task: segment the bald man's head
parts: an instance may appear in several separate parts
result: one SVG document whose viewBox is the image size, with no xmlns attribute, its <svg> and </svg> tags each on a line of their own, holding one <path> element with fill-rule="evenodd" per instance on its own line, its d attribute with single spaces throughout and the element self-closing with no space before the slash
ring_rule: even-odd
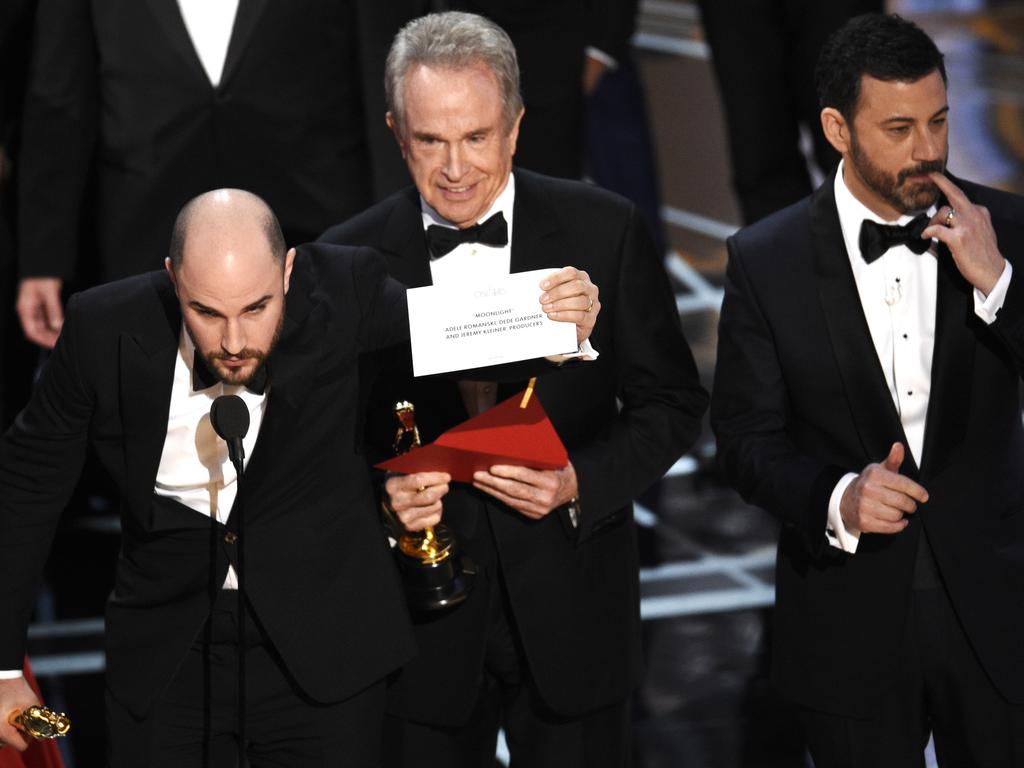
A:
<svg viewBox="0 0 1024 768">
<path fill-rule="evenodd" d="M 210 369 L 223 381 L 230 384 L 245 384 L 251 379 L 273 349 L 283 324 L 285 300 L 295 255 L 294 249 L 287 251 L 276 217 L 261 198 L 243 190 L 223 189 L 199 195 L 183 208 L 175 224 L 170 254 L 166 262 L 167 271 L 175 287 L 186 329 Z"/>
<path fill-rule="evenodd" d="M 172 232 L 169 255 L 171 267 L 178 270 L 183 263 L 189 232 L 193 225 L 223 228 L 231 224 L 254 227 L 264 235 L 270 255 L 281 263 L 284 259 L 286 245 L 278 219 L 269 206 L 262 198 L 248 191 L 237 189 L 220 189 L 204 193 L 187 202 L 177 216 Z"/>
</svg>

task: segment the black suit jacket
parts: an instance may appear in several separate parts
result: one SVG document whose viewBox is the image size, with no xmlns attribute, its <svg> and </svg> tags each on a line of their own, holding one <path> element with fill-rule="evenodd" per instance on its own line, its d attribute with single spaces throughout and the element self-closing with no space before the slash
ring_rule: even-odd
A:
<svg viewBox="0 0 1024 768">
<path fill-rule="evenodd" d="M 210 189 L 228 186 L 250 190 L 264 197 L 279 216 L 289 243 L 311 240 L 326 227 L 404 185 L 408 179 L 384 125 L 381 82 L 384 58 L 394 33 L 413 13 L 417 0 L 240 0 L 220 84 L 213 89 L 197 56 L 175 0 L 39 0 L 33 67 L 26 106 L 20 184 L 21 276 L 50 275 L 71 279 L 79 256 L 99 258 L 99 265 L 86 265 L 85 276 L 109 280 L 161 267 L 176 211 L 191 197 Z"/>
<path fill-rule="evenodd" d="M 121 489 L 122 548 L 106 618 L 108 685 L 115 696 L 140 716 L 171 677 L 200 629 L 236 551 L 224 539 L 225 527 L 186 507 L 154 498 L 154 483 L 163 447 L 181 320 L 176 297 L 166 274 L 157 271 L 93 289 L 72 298 L 61 337 L 29 404 L 0 444 L 0 669 L 20 668 L 25 648 L 25 629 L 53 531 L 79 473 L 88 443 Z M 307 245 L 298 251 L 279 344 L 268 361 L 270 384 L 266 414 L 226 529 L 236 528 L 239 503 L 245 514 L 247 595 L 293 677 L 308 695 L 323 702 L 342 699 L 380 678 L 409 658 L 413 649 L 404 602 L 378 518 L 369 472 L 361 451 L 356 403 L 359 353 L 409 338 L 403 288 L 387 278 L 377 256 L 366 251 Z"/>
<path fill-rule="evenodd" d="M 972 292 L 944 247 L 939 250 L 936 323 L 930 399 L 920 468 L 908 452 L 901 472 L 921 483 L 931 494 L 902 533 L 890 536 L 863 534 L 856 555 L 847 555 L 825 543 L 828 500 L 839 477 L 885 458 L 893 442 L 907 442 L 877 359 L 847 257 L 831 182 L 810 197 L 731 237 L 712 410 L 721 466 L 746 499 L 781 517 L 784 524 L 779 544 L 774 675 L 782 691 L 806 706 L 851 716 L 870 715 L 893 676 L 910 597 L 916 552 L 926 531 L 942 579 L 976 653 L 998 690 L 1015 704 L 1024 701 L 1024 661 L 1018 641 L 1024 624 L 1024 442 L 1018 393 L 1024 350 L 1024 279 L 1015 268 L 1006 300 L 995 323 L 988 327 L 974 314 Z M 1002 253 L 1012 260 L 1024 247 L 1024 200 L 1011 195 L 957 180 L 972 201 L 989 207 Z"/>
<path fill-rule="evenodd" d="M 633 205 L 594 186 L 557 180 L 517 170 L 510 269 L 514 272 L 570 264 L 586 270 L 601 290 L 602 309 L 591 339 L 601 357 L 541 377 L 536 392 L 567 448 L 577 473 L 583 511 L 577 531 L 563 509 L 536 523 L 468 487 L 456 485 L 445 500 L 444 518 L 467 551 L 494 578 L 500 569 L 530 671 L 545 702 L 559 714 L 577 714 L 626 697 L 640 670 L 637 560 L 631 501 L 654 482 L 695 441 L 707 399 L 680 328 L 674 299 L 660 261 Z M 416 626 L 419 654 L 391 686 L 391 711 L 425 722 L 459 723 L 469 714 L 480 680 L 489 607 L 472 595 L 465 604 Z M 417 193 L 411 187 L 323 235 L 330 242 L 374 245 L 384 254 L 391 275 L 413 287 L 432 283 Z M 375 382 L 368 419 L 370 449 L 387 456 L 395 428 L 391 407 L 397 398 L 413 401 L 424 441 L 468 417 L 456 385 L 448 380 L 413 379 L 406 357 L 391 356 L 404 365 Z M 499 400 L 516 393 L 525 382 L 499 387 Z"/>
</svg>

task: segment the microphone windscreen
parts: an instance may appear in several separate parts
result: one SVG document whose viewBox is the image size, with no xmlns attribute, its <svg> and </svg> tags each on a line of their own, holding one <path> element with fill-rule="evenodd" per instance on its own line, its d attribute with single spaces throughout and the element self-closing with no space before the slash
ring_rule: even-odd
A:
<svg viewBox="0 0 1024 768">
<path fill-rule="evenodd" d="M 248 430 L 250 422 L 249 410 L 242 399 L 236 395 L 223 395 L 216 398 L 211 406 L 210 417 L 211 423 L 215 431 L 223 440 L 227 441 L 244 437 Z"/>
</svg>

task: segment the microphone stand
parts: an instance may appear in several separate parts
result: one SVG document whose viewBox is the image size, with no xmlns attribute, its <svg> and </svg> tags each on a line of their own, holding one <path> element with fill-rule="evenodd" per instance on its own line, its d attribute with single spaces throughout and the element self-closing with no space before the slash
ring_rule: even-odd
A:
<svg viewBox="0 0 1024 768">
<path fill-rule="evenodd" d="M 237 546 L 236 552 L 237 606 L 237 665 L 238 687 L 237 707 L 238 745 L 238 768 L 243 768 L 245 761 L 245 718 L 246 714 L 245 655 L 245 626 L 246 622 L 245 587 L 246 583 L 244 550 L 245 546 L 243 486 L 244 462 L 244 451 L 243 438 L 248 430 L 250 421 L 248 409 L 243 400 L 236 395 L 221 395 L 215 399 L 211 407 L 210 418 L 214 430 L 227 444 L 229 457 L 236 471 L 236 495 L 232 513 L 238 519 L 233 544 Z"/>
<path fill-rule="evenodd" d="M 238 618 L 237 633 L 238 651 L 237 664 L 238 686 L 238 724 L 238 768 L 244 768 L 246 730 L 245 726 L 246 708 L 245 659 L 245 637 L 246 611 L 244 591 L 245 581 L 244 549 L 245 545 L 242 485 L 244 451 L 241 447 L 241 437 L 229 442 L 229 453 L 236 472 L 236 501 L 234 511 L 237 517 L 237 567 L 236 571 L 237 587 L 237 608 Z M 233 450 L 235 441 L 239 450 Z"/>
</svg>

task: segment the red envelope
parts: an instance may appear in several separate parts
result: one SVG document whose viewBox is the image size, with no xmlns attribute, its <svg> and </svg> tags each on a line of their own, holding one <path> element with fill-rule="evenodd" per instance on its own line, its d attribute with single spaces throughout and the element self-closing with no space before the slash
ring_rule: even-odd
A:
<svg viewBox="0 0 1024 768">
<path fill-rule="evenodd" d="M 523 397 L 522 392 L 441 434 L 434 442 L 378 464 L 378 468 L 404 474 L 429 471 L 446 471 L 456 482 L 471 483 L 474 472 L 488 469 L 497 464 L 523 466 L 540 470 L 560 469 L 568 465 L 568 453 L 534 392 L 525 408 L 520 407 Z"/>
</svg>

